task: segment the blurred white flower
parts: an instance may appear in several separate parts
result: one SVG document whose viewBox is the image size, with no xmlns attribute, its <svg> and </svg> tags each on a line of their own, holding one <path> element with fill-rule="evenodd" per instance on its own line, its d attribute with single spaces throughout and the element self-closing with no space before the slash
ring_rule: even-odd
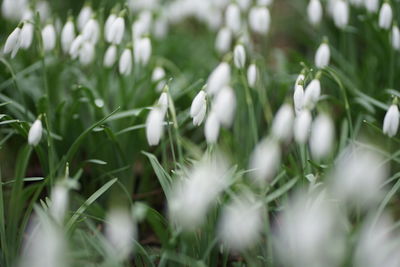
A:
<svg viewBox="0 0 400 267">
<path fill-rule="evenodd" d="M 151 146 L 155 146 L 159 144 L 161 138 L 163 133 L 164 115 L 163 111 L 158 107 L 154 107 L 150 112 L 147 118 L 146 123 L 146 135 L 148 143 Z"/>
<path fill-rule="evenodd" d="M 132 24 L 132 31 L 133 37 L 132 35 L 133 40 L 135 40 L 149 34 L 150 32 L 152 21 L 152 15 L 150 11 L 142 11 L 139 15 L 138 19 Z"/>
<path fill-rule="evenodd" d="M 334 139 L 334 125 L 331 119 L 328 115 L 324 114 L 319 114 L 313 123 L 312 126 L 311 134 L 309 143 L 312 156 L 316 159 L 321 159 L 327 156 L 331 151 L 333 145 Z"/>
<path fill-rule="evenodd" d="M 43 130 L 42 123 L 40 119 L 37 119 L 32 125 L 29 131 L 28 136 L 28 143 L 33 146 L 34 146 L 38 145 L 41 139 Z"/>
<path fill-rule="evenodd" d="M 59 183 L 58 183 L 52 188 L 51 195 L 51 199 L 50 212 L 53 217 L 58 223 L 62 223 L 64 219 L 67 210 L 69 198 L 68 195 L 68 188 L 65 184 Z"/>
<path fill-rule="evenodd" d="M 294 137 L 297 143 L 301 144 L 305 144 L 307 142 L 309 135 L 312 121 L 312 117 L 310 111 L 307 109 L 303 109 L 298 115 L 295 120 L 294 123 Z"/>
<path fill-rule="evenodd" d="M 247 76 L 248 84 L 250 88 L 255 88 L 258 76 L 258 70 L 256 64 L 253 63 L 249 65 L 247 72 Z"/>
<path fill-rule="evenodd" d="M 333 16 L 334 22 L 337 27 L 341 29 L 346 28 L 344 27 L 348 25 L 349 17 L 349 7 L 347 1 L 341 0 L 336 0 L 333 8 Z"/>
<path fill-rule="evenodd" d="M 61 35 L 61 43 L 64 53 L 68 53 L 75 38 L 75 30 L 73 21 L 70 18 L 65 24 L 62 30 Z"/>
<path fill-rule="evenodd" d="M 350 4 L 356 7 L 361 7 L 363 4 L 364 0 L 350 0 L 350 2 L 349 0 Z"/>
<path fill-rule="evenodd" d="M 8 54 L 11 53 L 11 57 L 13 58 L 19 50 L 21 42 L 20 40 L 21 36 L 21 29 L 22 28 L 18 27 L 14 29 L 8 37 L 5 43 L 4 48 L 4 54 Z"/>
<path fill-rule="evenodd" d="M 85 25 L 82 31 L 82 36 L 85 41 L 88 41 L 92 43 L 92 44 L 96 44 L 98 42 L 100 35 L 100 28 L 99 24 L 97 20 L 93 18 L 91 18 Z"/>
<path fill-rule="evenodd" d="M 121 43 L 124 36 L 125 26 L 125 22 L 123 17 L 119 16 L 113 22 L 110 27 L 108 36 L 109 42 L 113 43 L 114 44 L 119 44 Z"/>
<path fill-rule="evenodd" d="M 79 51 L 79 62 L 84 66 L 89 64 L 92 63 L 95 57 L 95 48 L 93 43 L 92 42 L 84 41 Z"/>
<path fill-rule="evenodd" d="M 304 90 L 302 85 L 297 83 L 296 83 L 294 92 L 293 96 L 293 100 L 296 114 L 300 114 L 298 113 L 303 109 L 304 99 Z"/>
<path fill-rule="evenodd" d="M 286 103 L 282 105 L 276 114 L 274 119 L 273 122 L 271 132 L 273 136 L 277 138 L 283 142 L 289 142 L 292 137 L 292 133 L 294 117 L 292 106 Z"/>
<path fill-rule="evenodd" d="M 1 8 L 3 17 L 9 20 L 16 21 L 20 21 L 23 15 L 23 11 L 27 9 L 28 7 L 28 1 L 26 0 L 3 0 Z"/>
<path fill-rule="evenodd" d="M 168 98 L 168 94 L 167 92 L 163 92 L 160 96 L 160 97 L 158 101 L 158 105 L 160 109 L 164 115 L 164 117 L 168 109 L 168 102 L 169 104 Z"/>
<path fill-rule="evenodd" d="M 143 66 L 147 65 L 150 59 L 152 51 L 151 40 L 147 37 L 143 37 L 145 38 L 140 38 L 135 40 L 134 45 L 134 57 L 135 63 L 139 64 Z"/>
<path fill-rule="evenodd" d="M 220 127 L 220 122 L 218 117 L 214 111 L 211 111 L 208 115 L 207 119 L 205 123 L 204 132 L 206 139 L 206 140 L 208 144 L 212 144 L 216 143 L 219 135 Z"/>
<path fill-rule="evenodd" d="M 114 22 L 117 18 L 117 15 L 115 13 L 111 13 L 107 18 L 107 19 L 104 26 L 104 36 L 106 41 L 110 43 L 112 40 L 112 33 L 111 28 Z"/>
<path fill-rule="evenodd" d="M 48 24 L 42 29 L 42 33 L 43 47 L 44 51 L 50 51 L 54 49 L 56 44 L 56 32 L 54 27 L 52 24 Z"/>
<path fill-rule="evenodd" d="M 231 87 L 227 86 L 226 86 L 220 90 L 216 96 L 213 103 L 213 110 L 217 116 L 221 124 L 226 127 L 230 127 L 232 124 L 234 119 L 236 108 L 236 96 L 234 91 Z"/>
<path fill-rule="evenodd" d="M 20 37 L 20 47 L 23 49 L 27 49 L 31 46 L 33 38 L 34 28 L 33 24 L 28 22 L 25 22 L 21 30 Z"/>
<path fill-rule="evenodd" d="M 218 227 L 218 235 L 223 244 L 224 244 L 234 251 L 241 251 L 249 248 L 258 242 L 261 236 L 263 226 L 262 211 L 262 204 L 256 201 L 250 193 L 244 194 L 237 197 L 224 207 L 223 206 L 222 214 L 219 220 Z"/>
<path fill-rule="evenodd" d="M 304 94 L 303 107 L 306 107 L 310 109 L 311 110 L 314 108 L 319 99 L 321 92 L 321 85 L 319 79 L 314 79 L 308 84 L 305 90 Z"/>
<path fill-rule="evenodd" d="M 92 7 L 88 5 L 84 5 L 84 6 L 81 10 L 79 14 L 77 20 L 78 28 L 81 32 L 88 21 L 89 21 L 92 16 L 93 12 Z"/>
<path fill-rule="evenodd" d="M 161 16 L 154 21 L 153 28 L 153 34 L 155 38 L 160 40 L 161 39 L 165 38 L 168 32 L 168 29 L 169 27 L 167 19 L 162 16 Z"/>
<path fill-rule="evenodd" d="M 392 21 L 393 13 L 391 5 L 387 2 L 384 2 L 380 10 L 379 17 L 379 27 L 386 30 L 390 29 L 390 28 L 392 25 Z"/>
<path fill-rule="evenodd" d="M 400 51 L 400 31 L 397 25 L 395 25 L 392 27 L 391 38 L 391 43 L 394 50 Z"/>
<path fill-rule="evenodd" d="M 115 63 L 117 59 L 117 47 L 114 45 L 110 45 L 106 51 L 104 57 L 103 61 L 103 65 L 108 68 L 112 67 Z"/>
<path fill-rule="evenodd" d="M 226 27 L 222 27 L 218 32 L 215 43 L 215 48 L 219 54 L 224 54 L 230 51 L 232 40 L 232 34 L 230 29 Z"/>
<path fill-rule="evenodd" d="M 157 82 L 165 78 L 166 74 L 164 69 L 162 67 L 158 66 L 156 67 L 155 67 L 152 73 L 152 80 L 153 82 Z"/>
<path fill-rule="evenodd" d="M 248 9 L 252 3 L 252 0 L 238 0 L 237 3 L 242 11 L 244 11 L 248 10 Z"/>
<path fill-rule="evenodd" d="M 365 6 L 368 11 L 372 13 L 376 13 L 378 11 L 379 7 L 379 0 L 364 0 Z"/>
<path fill-rule="evenodd" d="M 225 13 L 225 25 L 236 35 L 238 35 L 240 33 L 241 27 L 241 13 L 240 9 L 237 4 L 232 3 L 227 6 Z"/>
<path fill-rule="evenodd" d="M 399 110 L 397 104 L 392 104 L 389 108 L 384 118 L 383 125 L 383 133 L 389 136 L 390 137 L 392 137 L 396 135 L 398 131 L 400 115 Z"/>
<path fill-rule="evenodd" d="M 257 5 L 262 6 L 270 6 L 273 2 L 273 0 L 257 0 Z"/>
<path fill-rule="evenodd" d="M 234 63 L 237 68 L 240 69 L 244 68 L 246 61 L 246 53 L 244 48 L 243 45 L 239 44 L 235 46 L 234 51 Z"/>
<path fill-rule="evenodd" d="M 76 59 L 79 55 L 79 52 L 84 41 L 81 35 L 78 35 L 71 44 L 70 48 L 69 53 L 72 59 Z"/>
<path fill-rule="evenodd" d="M 279 167 L 281 160 L 281 150 L 279 145 L 277 141 L 272 138 L 268 138 L 261 141 L 255 148 L 252 153 L 249 166 L 250 172 L 251 177 L 257 182 L 261 184 L 268 182 L 272 179 Z"/>
<path fill-rule="evenodd" d="M 127 75 L 131 74 L 132 66 L 132 54 L 131 49 L 127 48 L 125 48 L 121 56 L 120 55 L 119 66 L 119 70 L 120 74 L 127 76 Z"/>
<path fill-rule="evenodd" d="M 255 6 L 250 9 L 249 16 L 249 25 L 252 31 L 259 34 L 264 34 L 268 33 L 270 26 L 270 22 L 271 18 L 270 17 L 270 13 L 267 7 L 259 6 Z"/>
<path fill-rule="evenodd" d="M 231 72 L 229 64 L 225 62 L 221 62 L 213 71 L 210 75 L 208 79 L 207 85 L 207 89 L 210 94 L 215 94 L 221 90 L 224 86 L 229 85 L 231 77 Z"/>
<path fill-rule="evenodd" d="M 307 9 L 308 19 L 311 24 L 314 25 L 318 25 L 321 21 L 323 13 L 322 6 L 319 0 L 310 0 Z"/>
<path fill-rule="evenodd" d="M 192 102 L 190 110 L 190 115 L 193 119 L 193 123 L 195 126 L 199 126 L 202 122 L 205 116 L 206 112 L 207 103 L 206 102 L 206 94 L 202 89 L 195 97 Z"/>
<path fill-rule="evenodd" d="M 316 67 L 321 69 L 324 68 L 329 65 L 330 59 L 330 50 L 329 45 L 325 42 L 323 42 L 319 47 L 315 55 L 315 63 Z"/>
</svg>

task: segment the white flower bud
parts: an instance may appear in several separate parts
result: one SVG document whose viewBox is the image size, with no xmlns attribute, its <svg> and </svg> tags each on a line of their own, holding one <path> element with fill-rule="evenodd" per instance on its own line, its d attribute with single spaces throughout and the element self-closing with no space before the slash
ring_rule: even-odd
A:
<svg viewBox="0 0 400 267">
<path fill-rule="evenodd" d="M 28 141 L 29 145 L 35 146 L 38 145 L 41 139 L 43 130 L 42 123 L 40 119 L 37 119 L 32 125 L 29 131 L 28 136 Z"/>
<path fill-rule="evenodd" d="M 379 7 L 379 0 L 364 0 L 365 6 L 368 11 L 372 13 L 376 13 L 378 11 Z"/>
<path fill-rule="evenodd" d="M 310 142 L 310 148 L 313 158 L 317 159 L 321 159 L 327 156 L 331 151 L 334 139 L 334 126 L 332 121 L 330 117 L 325 114 L 320 114 L 315 120 L 312 125 L 311 134 L 309 144 Z"/>
<path fill-rule="evenodd" d="M 238 35 L 241 29 L 241 13 L 240 9 L 237 5 L 232 3 L 233 4 L 228 5 L 228 6 L 225 13 L 225 23 L 228 28 L 236 35 Z"/>
<path fill-rule="evenodd" d="M 220 127 L 220 122 L 217 115 L 216 116 L 215 112 L 211 111 L 208 116 L 206 121 L 204 131 L 207 143 L 209 144 L 213 144 L 216 143 L 219 135 Z"/>
<path fill-rule="evenodd" d="M 306 107 L 310 109 L 313 109 L 318 101 L 321 93 L 321 85 L 319 80 L 317 79 L 313 79 L 306 88 L 305 91 L 304 96 L 303 107 Z"/>
<path fill-rule="evenodd" d="M 113 44 L 120 44 L 122 41 L 124 35 L 125 27 L 125 22 L 123 17 L 119 17 L 115 19 L 110 28 L 109 39 Z"/>
<path fill-rule="evenodd" d="M 247 74 L 248 85 L 252 88 L 255 88 L 257 80 L 258 74 L 257 66 L 253 63 L 248 67 Z"/>
<path fill-rule="evenodd" d="M 68 53 L 75 38 L 75 32 L 74 25 L 72 20 L 68 20 L 64 26 L 61 33 L 61 42 L 62 48 L 65 53 Z"/>
<path fill-rule="evenodd" d="M 147 118 L 146 123 L 146 134 L 147 140 L 149 145 L 152 146 L 158 145 L 162 136 L 163 132 L 164 117 L 164 113 L 160 108 L 156 107 L 150 111 L 150 112 Z"/>
<path fill-rule="evenodd" d="M 96 19 L 92 18 L 85 24 L 85 25 L 82 31 L 82 36 L 86 42 L 87 41 L 88 41 L 94 44 L 95 44 L 98 42 L 100 34 L 100 28 L 99 24 Z"/>
<path fill-rule="evenodd" d="M 383 127 L 383 133 L 391 137 L 395 136 L 397 134 L 399 125 L 399 121 L 400 115 L 398 107 L 396 104 L 392 104 L 389 108 L 384 118 Z"/>
<path fill-rule="evenodd" d="M 379 27 L 383 29 L 388 30 L 392 25 L 392 19 L 393 15 L 392 8 L 389 3 L 385 2 L 384 4 L 383 2 L 379 15 Z"/>
<path fill-rule="evenodd" d="M 309 22 L 313 25 L 318 25 L 321 21 L 323 12 L 322 7 L 322 6 L 319 0 L 310 0 L 307 9 L 308 18 Z"/>
<path fill-rule="evenodd" d="M 259 183 L 264 183 L 270 181 L 273 177 L 278 169 L 281 161 L 281 150 L 279 145 L 274 139 L 270 138 L 262 141 L 257 145 L 252 153 L 250 160 L 250 164 L 249 169 L 251 170 L 250 174 L 255 181 Z"/>
<path fill-rule="evenodd" d="M 84 41 L 81 35 L 78 35 L 74 40 L 71 45 L 69 52 L 70 55 L 72 59 L 76 59 L 79 55 L 79 52 Z"/>
<path fill-rule="evenodd" d="M 30 22 L 25 22 L 21 30 L 20 39 L 20 47 L 23 49 L 27 49 L 31 46 L 33 38 L 34 28 L 33 24 L 29 23 Z"/>
<path fill-rule="evenodd" d="M 50 51 L 54 49 L 56 44 L 56 32 L 54 27 L 52 24 L 48 24 L 43 28 L 42 33 L 43 47 L 44 51 Z"/>
<path fill-rule="evenodd" d="M 252 31 L 259 34 L 264 34 L 268 33 L 270 25 L 270 13 L 267 7 L 257 6 L 256 7 L 252 7 L 249 13 L 249 25 Z"/>
<path fill-rule="evenodd" d="M 330 59 L 330 49 L 328 44 L 326 43 L 322 43 L 319 47 L 315 55 L 315 63 L 316 67 L 321 69 L 324 68 L 329 65 Z"/>
<path fill-rule="evenodd" d="M 93 43 L 86 41 L 82 44 L 82 45 L 79 51 L 79 60 L 82 65 L 87 65 L 93 62 L 95 55 L 95 48 Z"/>
<path fill-rule="evenodd" d="M 124 75 L 128 75 L 131 73 L 132 69 L 132 53 L 130 49 L 126 48 L 123 52 L 120 58 L 119 63 L 119 70 L 120 74 Z"/>
<path fill-rule="evenodd" d="M 208 79 L 207 85 L 207 89 L 210 94 L 215 94 L 224 87 L 224 86 L 229 84 L 230 82 L 231 75 L 229 63 L 223 62 L 216 67 L 210 75 Z"/>
<path fill-rule="evenodd" d="M 4 54 L 7 54 L 11 53 L 11 57 L 14 57 L 16 54 L 20 47 L 20 40 L 21 28 L 17 27 L 8 37 L 5 44 L 4 49 Z"/>
<path fill-rule="evenodd" d="M 110 43 L 112 40 L 112 35 L 111 28 L 113 24 L 117 17 L 116 14 L 113 13 L 109 15 L 105 23 L 104 28 L 104 36 L 106 41 Z"/>
<path fill-rule="evenodd" d="M 333 16 L 335 25 L 339 28 L 342 29 L 346 27 L 344 26 L 347 26 L 349 19 L 349 7 L 347 1 L 341 0 L 336 0 L 336 1 L 334 5 Z"/>
<path fill-rule="evenodd" d="M 218 53 L 223 54 L 227 53 L 230 50 L 232 41 L 232 34 L 229 28 L 225 27 L 224 27 L 220 29 L 217 35 L 215 43 L 215 49 L 216 49 Z"/>
<path fill-rule="evenodd" d="M 304 90 L 302 85 L 298 84 L 294 86 L 296 87 L 295 88 L 293 98 L 294 105 L 296 114 L 300 114 L 298 113 L 303 109 L 304 99 Z"/>
<path fill-rule="evenodd" d="M 152 50 L 151 42 L 149 38 L 145 36 L 145 38 L 136 39 L 134 45 L 134 57 L 135 63 L 139 64 L 143 66 L 147 65 L 151 56 Z"/>
<path fill-rule="evenodd" d="M 149 34 L 150 32 L 152 20 L 152 15 L 150 11 L 142 11 L 139 16 L 137 20 L 133 23 L 132 28 L 132 35 L 133 33 L 132 39 L 135 40 Z"/>
<path fill-rule="evenodd" d="M 195 126 L 199 126 L 202 122 L 204 119 L 206 112 L 207 103 L 206 102 L 206 93 L 202 90 L 201 90 L 192 101 L 190 112 L 190 115 L 193 119 L 193 123 Z"/>
<path fill-rule="evenodd" d="M 246 61 L 246 53 L 244 48 L 243 45 L 239 44 L 240 45 L 236 45 L 234 49 L 234 63 L 237 68 L 240 69 L 244 68 Z"/>
<path fill-rule="evenodd" d="M 395 25 L 392 27 L 391 38 L 391 43 L 394 50 L 400 51 L 400 31 L 397 25 Z"/>
<path fill-rule="evenodd" d="M 9 20 L 16 21 L 22 20 L 21 19 L 23 15 L 22 13 L 25 8 L 27 8 L 27 1 L 25 0 L 6 0 L 2 1 L 2 6 L 1 8 L 3 17 Z"/>
<path fill-rule="evenodd" d="M 83 29 L 86 24 L 90 19 L 92 16 L 93 12 L 91 7 L 86 5 L 81 9 L 81 10 L 78 16 L 77 20 L 78 24 L 78 28 L 79 30 L 83 30 Z"/>
<path fill-rule="evenodd" d="M 282 141 L 288 141 L 291 139 L 292 135 L 293 124 L 294 116 L 293 111 L 291 105 L 287 104 L 283 104 L 277 112 L 273 121 L 272 128 L 272 134 L 277 138 Z"/>
<path fill-rule="evenodd" d="M 226 86 L 222 89 L 221 89 L 214 100 L 213 106 L 213 110 L 217 116 L 221 124 L 226 127 L 230 127 L 232 125 L 236 109 L 236 96 L 234 91 L 231 87 L 227 86 Z"/>
<path fill-rule="evenodd" d="M 51 192 L 51 202 L 50 211 L 55 220 L 59 223 L 62 223 L 64 219 L 65 214 L 67 210 L 68 204 L 68 189 L 65 185 L 61 184 L 56 184 L 53 188 Z"/>
<path fill-rule="evenodd" d="M 166 74 L 164 69 L 162 67 L 158 66 L 154 68 L 152 75 L 152 82 L 157 82 L 165 78 Z"/>
<path fill-rule="evenodd" d="M 108 68 L 112 67 L 115 63 L 117 59 L 117 47 L 114 45 L 110 45 L 112 46 L 109 46 L 105 53 L 104 59 L 103 61 L 103 65 Z"/>
<path fill-rule="evenodd" d="M 204 103 L 201 107 L 200 111 L 193 117 L 193 125 L 196 126 L 200 126 L 203 121 L 205 117 L 207 109 L 207 106 L 205 102 Z"/>
<path fill-rule="evenodd" d="M 252 3 L 252 0 L 238 0 L 237 3 L 242 11 L 244 11 L 248 10 L 248 9 Z"/>
<path fill-rule="evenodd" d="M 311 126 L 312 121 L 312 117 L 310 111 L 306 109 L 304 109 L 299 113 L 294 122 L 294 137 L 297 143 L 301 144 L 305 144 L 307 141 L 309 134 Z"/>
<path fill-rule="evenodd" d="M 168 109 L 168 94 L 165 92 L 163 92 L 160 97 L 158 101 L 158 105 L 160 109 L 164 115 L 164 117 Z"/>
</svg>

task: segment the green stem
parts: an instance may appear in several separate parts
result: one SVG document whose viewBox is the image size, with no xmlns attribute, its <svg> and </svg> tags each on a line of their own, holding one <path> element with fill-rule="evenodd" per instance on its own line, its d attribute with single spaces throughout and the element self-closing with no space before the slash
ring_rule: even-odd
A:
<svg viewBox="0 0 400 267">
<path fill-rule="evenodd" d="M 249 120 L 251 125 L 253 138 L 254 143 L 253 145 L 257 144 L 258 140 L 258 133 L 256 121 L 255 117 L 254 106 L 252 98 L 250 89 L 247 83 L 246 78 L 243 71 L 240 71 L 240 74 L 243 86 L 245 87 L 246 101 L 248 112 Z"/>
</svg>

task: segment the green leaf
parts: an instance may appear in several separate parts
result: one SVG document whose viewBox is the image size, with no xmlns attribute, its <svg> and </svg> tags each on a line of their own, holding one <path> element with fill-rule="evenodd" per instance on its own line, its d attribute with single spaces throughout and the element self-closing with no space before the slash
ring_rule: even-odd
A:
<svg viewBox="0 0 400 267">
<path fill-rule="evenodd" d="M 157 159 L 153 154 L 142 151 L 143 154 L 147 156 L 150 161 L 150 162 L 163 190 L 166 197 L 168 199 L 171 192 L 171 189 L 172 179 L 169 174 L 165 171 Z"/>
</svg>

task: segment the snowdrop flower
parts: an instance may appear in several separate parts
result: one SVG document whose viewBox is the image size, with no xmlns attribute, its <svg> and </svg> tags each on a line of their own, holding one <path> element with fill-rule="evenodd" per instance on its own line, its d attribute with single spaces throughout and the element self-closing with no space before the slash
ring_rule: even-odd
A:
<svg viewBox="0 0 400 267">
<path fill-rule="evenodd" d="M 111 28 L 113 24 L 117 18 L 117 15 L 115 13 L 111 13 L 108 17 L 105 23 L 104 28 L 104 36 L 106 41 L 110 43 L 112 40 L 112 35 Z"/>
<path fill-rule="evenodd" d="M 84 41 L 79 51 L 79 60 L 82 65 L 87 65 L 93 62 L 95 55 L 95 48 L 93 43 L 86 41 Z"/>
<path fill-rule="evenodd" d="M 33 38 L 34 28 L 33 24 L 28 22 L 25 22 L 21 30 L 20 37 L 20 47 L 23 49 L 27 49 L 31 46 Z"/>
<path fill-rule="evenodd" d="M 160 17 L 154 21 L 153 30 L 153 36 L 157 39 L 159 40 L 165 38 L 168 32 L 168 23 L 167 19 L 162 16 L 163 17 Z"/>
<path fill-rule="evenodd" d="M 206 100 L 206 94 L 202 89 L 196 96 L 193 100 L 191 106 L 190 111 L 190 115 L 193 119 L 193 123 L 195 126 L 199 126 L 202 122 L 204 119 L 206 112 L 207 105 Z"/>
<path fill-rule="evenodd" d="M 210 75 L 208 79 L 207 85 L 207 89 L 210 94 L 215 94 L 224 87 L 224 86 L 229 84 L 231 76 L 231 72 L 229 64 L 225 62 L 221 62 L 213 71 Z"/>
<path fill-rule="evenodd" d="M 252 7 L 249 13 L 249 25 L 252 31 L 259 34 L 265 34 L 269 31 L 270 23 L 270 13 L 267 7 L 257 6 L 253 7 Z"/>
<path fill-rule="evenodd" d="M 117 47 L 114 45 L 110 45 L 106 51 L 105 54 L 103 62 L 103 65 L 108 68 L 112 67 L 115 63 L 117 59 Z"/>
<path fill-rule="evenodd" d="M 3 0 L 1 8 L 3 17 L 9 20 L 17 21 L 21 20 L 22 16 L 22 13 L 25 8 L 27 8 L 27 1 L 25 0 Z"/>
<path fill-rule="evenodd" d="M 322 7 L 322 6 L 319 0 L 310 0 L 307 9 L 308 18 L 309 22 L 313 25 L 318 25 L 321 21 L 323 12 Z"/>
<path fill-rule="evenodd" d="M 313 109 L 315 105 L 318 101 L 321 93 L 321 85 L 319 79 L 313 79 L 306 88 L 305 90 L 304 97 L 303 107 L 306 107 L 310 109 Z"/>
<path fill-rule="evenodd" d="M 142 11 L 139 15 L 138 19 L 133 23 L 132 28 L 133 40 L 137 40 L 136 39 L 144 36 L 149 34 L 150 32 L 152 21 L 152 15 L 150 11 Z"/>
<path fill-rule="evenodd" d="M 68 53 L 75 38 L 75 30 L 74 25 L 72 19 L 69 19 L 64 26 L 61 33 L 61 42 L 62 48 L 65 53 Z"/>
<path fill-rule="evenodd" d="M 124 35 L 125 27 L 125 22 L 123 17 L 121 16 L 115 19 L 115 20 L 112 24 L 109 31 L 109 42 L 111 42 L 114 44 L 120 44 L 122 41 Z"/>
<path fill-rule="evenodd" d="M 4 54 L 8 54 L 11 53 L 11 57 L 13 58 L 16 54 L 18 51 L 20 47 L 21 29 L 19 25 L 17 28 L 13 30 L 13 31 L 8 37 L 5 44 L 4 49 Z"/>
<path fill-rule="evenodd" d="M 400 114 L 399 111 L 397 104 L 392 104 L 389 108 L 384 118 L 383 125 L 383 133 L 389 136 L 390 137 L 392 137 L 396 135 L 398 131 Z"/>
<path fill-rule="evenodd" d="M 224 27 L 220 29 L 217 35 L 215 43 L 215 48 L 220 54 L 224 54 L 228 52 L 230 50 L 232 41 L 232 34 L 229 28 L 225 27 Z"/>
<path fill-rule="evenodd" d="M 328 115 L 324 114 L 320 114 L 315 120 L 312 125 L 310 140 L 310 148 L 312 156 L 316 159 L 321 159 L 327 156 L 330 152 L 332 148 L 334 139 L 334 127 L 333 123 L 331 119 Z"/>
<path fill-rule="evenodd" d="M 119 70 L 120 74 L 124 75 L 128 75 L 131 73 L 132 67 L 132 54 L 131 49 L 127 48 L 125 48 L 120 58 L 119 63 Z"/>
<path fill-rule="evenodd" d="M 34 8 L 36 12 L 38 12 L 40 16 L 41 22 L 44 22 L 50 19 L 50 16 L 51 12 L 50 7 L 48 1 L 40 0 L 42 1 L 36 1 L 36 3 L 35 8 Z"/>
<path fill-rule="evenodd" d="M 131 252 L 133 248 L 133 239 L 136 239 L 137 233 L 136 225 L 129 210 L 121 207 L 113 207 L 108 213 L 106 219 L 105 235 L 109 243 L 108 249 L 110 254 L 118 260 L 122 261 L 128 257 Z"/>
<path fill-rule="evenodd" d="M 272 138 L 267 138 L 260 142 L 255 148 L 252 153 L 250 160 L 249 169 L 251 170 L 250 174 L 253 179 L 258 183 L 262 184 L 271 180 L 275 174 L 279 167 L 281 160 L 281 150 L 279 144 Z"/>
<path fill-rule="evenodd" d="M 302 109 L 303 109 L 304 99 L 304 90 L 302 85 L 296 83 L 294 92 L 293 96 L 293 100 L 296 114 L 299 114 Z"/>
<path fill-rule="evenodd" d="M 365 6 L 368 11 L 372 13 L 376 13 L 378 11 L 379 7 L 379 0 L 364 0 Z"/>
<path fill-rule="evenodd" d="M 312 117 L 310 111 L 306 109 L 304 109 L 299 113 L 294 122 L 294 137 L 297 143 L 300 144 L 305 144 L 307 141 L 309 134 L 311 126 L 312 121 Z"/>
<path fill-rule="evenodd" d="M 158 105 L 165 117 L 165 115 L 168 109 L 168 96 L 167 92 L 163 92 L 160 97 L 158 101 Z"/>
<path fill-rule="evenodd" d="M 76 59 L 79 55 L 79 52 L 84 41 L 82 36 L 80 35 L 78 35 L 71 44 L 70 48 L 69 53 L 72 59 Z"/>
<path fill-rule="evenodd" d="M 91 18 L 85 25 L 82 31 L 82 35 L 83 39 L 92 43 L 95 44 L 98 42 L 100 34 L 100 28 L 99 24 L 97 20 L 93 18 Z"/>
<path fill-rule="evenodd" d="M 51 192 L 51 199 L 50 212 L 53 217 L 58 223 L 62 223 L 64 219 L 65 214 L 67 210 L 69 198 L 68 195 L 68 190 L 67 186 L 61 183 L 57 183 L 53 188 Z"/>
<path fill-rule="evenodd" d="M 155 67 L 152 73 L 152 80 L 153 82 L 157 82 L 165 78 L 166 74 L 164 69 L 162 67 L 158 66 L 156 67 Z"/>
<path fill-rule="evenodd" d="M 137 39 L 135 40 L 134 49 L 134 57 L 135 63 L 139 64 L 144 66 L 148 64 L 151 55 L 152 49 L 151 42 L 149 38 L 148 37 L 144 37 L 144 38 Z"/>
<path fill-rule="evenodd" d="M 393 15 L 392 8 L 389 3 L 385 2 L 382 5 L 379 15 L 379 27 L 383 29 L 387 30 L 391 27 L 392 23 L 392 19 Z"/>
<path fill-rule="evenodd" d="M 228 186 L 228 179 L 227 174 L 228 166 L 224 157 L 219 154 L 213 154 L 208 158 L 203 158 L 200 162 L 196 162 L 192 168 L 184 172 L 177 178 L 172 186 L 172 193 L 167 195 L 168 203 L 168 208 L 169 218 L 176 224 L 181 227 L 186 231 L 193 231 L 204 222 L 208 210 L 213 206 L 221 192 Z"/>
<path fill-rule="evenodd" d="M 394 50 L 400 51 L 400 31 L 397 25 L 394 25 L 392 28 L 391 39 L 391 43 Z"/>
<path fill-rule="evenodd" d="M 238 0 L 237 3 L 242 11 L 244 11 L 248 10 L 248 9 L 250 6 L 252 2 L 252 0 Z"/>
<path fill-rule="evenodd" d="M 232 3 L 228 5 L 228 6 L 225 13 L 225 23 L 228 28 L 236 35 L 238 35 L 241 29 L 241 12 L 239 7 L 235 4 Z"/>
<path fill-rule="evenodd" d="M 240 69 L 244 68 L 246 60 L 246 53 L 244 48 L 243 45 L 239 44 L 240 45 L 236 45 L 234 49 L 234 63 L 237 68 Z"/>
<path fill-rule="evenodd" d="M 221 124 L 226 127 L 230 127 L 232 125 L 236 109 L 236 96 L 234 91 L 231 87 L 227 86 L 226 86 L 222 89 L 221 89 L 214 100 L 213 106 L 213 110 L 217 116 Z"/>
<path fill-rule="evenodd" d="M 349 7 L 347 1 L 341 0 L 336 0 L 335 5 L 334 3 L 333 17 L 335 25 L 339 28 L 342 29 L 346 26 L 347 26 L 349 19 Z"/>
<path fill-rule="evenodd" d="M 292 136 L 293 123 L 294 117 L 293 111 L 291 105 L 287 104 L 283 104 L 277 112 L 273 121 L 272 128 L 272 133 L 275 137 L 284 142 L 290 140 Z"/>
<path fill-rule="evenodd" d="M 43 130 L 42 123 L 40 119 L 37 119 L 32 125 L 29 131 L 28 136 L 28 141 L 29 145 L 35 146 L 38 145 L 41 139 Z"/>
<path fill-rule="evenodd" d="M 331 204 L 326 195 L 322 192 L 300 192 L 286 206 L 276 227 L 274 232 L 275 240 L 275 245 L 279 256 L 284 266 L 307 266 L 311 267 L 326 266 L 339 266 L 343 259 L 345 235 L 344 226 L 341 222 L 342 214 Z"/>
<path fill-rule="evenodd" d="M 147 140 L 149 145 L 152 146 L 158 145 L 162 136 L 163 132 L 164 117 L 165 113 L 158 107 L 154 107 L 150 112 L 147 118 L 146 123 L 146 134 Z"/>
<path fill-rule="evenodd" d="M 90 19 L 92 17 L 93 13 L 91 6 L 87 5 L 85 5 L 81 10 L 79 14 L 77 19 L 78 27 L 79 30 L 82 31 L 86 24 Z"/>
<path fill-rule="evenodd" d="M 323 42 L 319 47 L 315 55 L 315 63 L 316 67 L 321 69 L 324 68 L 329 65 L 330 57 L 330 50 L 329 45 L 325 42 Z"/>
<path fill-rule="evenodd" d="M 220 123 L 219 119 L 217 115 L 214 111 L 211 111 L 209 114 L 205 123 L 204 133 L 208 144 L 212 144 L 216 143 L 219 135 L 220 127 Z"/>
<path fill-rule="evenodd" d="M 54 27 L 52 24 L 48 24 L 43 28 L 42 33 L 43 47 L 44 51 L 50 51 L 54 49 L 56 44 L 56 32 Z"/>
<path fill-rule="evenodd" d="M 251 88 L 255 88 L 257 80 L 258 74 L 257 66 L 253 63 L 248 68 L 247 73 L 247 77 L 248 83 Z"/>
<path fill-rule="evenodd" d="M 354 145 L 351 145 L 344 150 L 336 161 L 334 165 L 335 166 L 330 176 L 331 184 L 331 188 L 333 195 L 344 202 L 345 206 L 368 207 L 377 203 L 382 197 L 382 191 L 381 186 L 388 174 L 387 167 L 383 160 L 377 153 L 370 149 Z"/>
<path fill-rule="evenodd" d="M 230 203 L 223 208 L 221 217 L 218 224 L 218 235 L 220 240 L 231 249 L 235 251 L 240 251 L 249 248 L 259 240 L 261 235 L 263 226 L 262 211 L 262 205 L 256 201 L 252 195 L 248 194 L 237 197 Z"/>
</svg>

